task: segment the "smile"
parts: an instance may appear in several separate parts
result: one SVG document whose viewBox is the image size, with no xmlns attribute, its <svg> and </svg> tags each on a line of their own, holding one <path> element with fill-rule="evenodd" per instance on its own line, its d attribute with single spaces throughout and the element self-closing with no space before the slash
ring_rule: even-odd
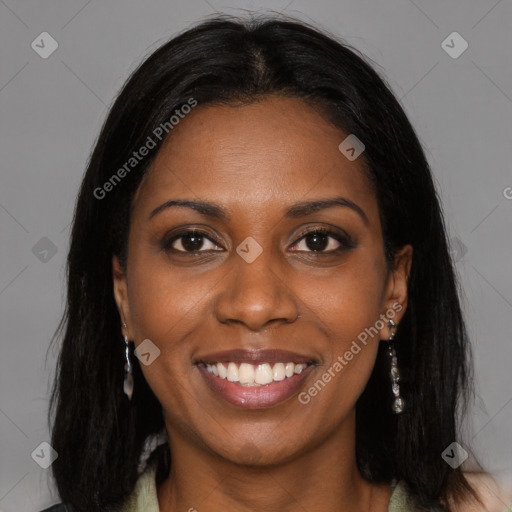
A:
<svg viewBox="0 0 512 512">
<path fill-rule="evenodd" d="M 305 363 L 298 364 L 291 362 L 284 363 L 278 362 L 274 364 L 269 363 L 249 364 L 251 363 L 219 362 L 212 364 L 205 364 L 206 370 L 214 376 L 242 386 L 250 387 L 267 385 L 275 382 L 279 382 L 292 377 L 303 372 L 309 364 Z"/>
<path fill-rule="evenodd" d="M 288 351 L 275 349 L 249 350 L 236 349 L 200 356 L 195 361 L 195 366 L 198 370 L 209 391 L 213 393 L 212 398 L 221 400 L 239 408 L 250 409 L 259 409 L 270 408 L 288 400 L 299 392 L 305 380 L 314 369 L 318 363 L 315 357 Z"/>
</svg>

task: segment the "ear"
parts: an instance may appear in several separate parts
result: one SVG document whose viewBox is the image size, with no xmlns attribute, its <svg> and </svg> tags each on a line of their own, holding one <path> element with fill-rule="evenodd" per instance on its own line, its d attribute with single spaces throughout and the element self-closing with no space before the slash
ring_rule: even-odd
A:
<svg viewBox="0 0 512 512">
<path fill-rule="evenodd" d="M 133 339 L 132 332 L 133 334 L 133 329 L 129 307 L 126 275 L 121 265 L 117 256 L 113 256 L 112 261 L 113 289 L 114 297 L 121 320 L 121 329 L 124 335 L 128 336 L 129 341 Z M 126 323 L 126 328 L 122 324 Z"/>
<path fill-rule="evenodd" d="M 380 330 L 380 339 L 389 339 L 391 332 L 387 324 L 387 320 L 392 319 L 398 325 L 403 317 L 407 307 L 407 288 L 408 280 L 412 263 L 413 247 L 410 245 L 405 245 L 397 252 L 391 269 L 388 274 L 383 299 L 383 305 L 382 318 L 386 321 L 386 325 Z"/>
</svg>

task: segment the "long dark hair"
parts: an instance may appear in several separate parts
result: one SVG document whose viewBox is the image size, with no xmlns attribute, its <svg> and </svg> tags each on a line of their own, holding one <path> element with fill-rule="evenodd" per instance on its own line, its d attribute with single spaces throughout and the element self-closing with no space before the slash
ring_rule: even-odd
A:
<svg viewBox="0 0 512 512">
<path fill-rule="evenodd" d="M 441 207 L 426 158 L 414 130 L 386 82 L 356 50 L 307 24 L 277 16 L 239 20 L 222 16 L 208 20 L 174 38 L 150 55 L 129 78 L 110 110 L 90 158 L 76 203 L 67 266 L 67 306 L 54 338 L 63 337 L 50 404 L 49 421 L 54 413 L 51 443 L 59 455 L 52 467 L 61 499 L 81 511 L 116 510 L 133 490 L 145 441 L 165 428 L 161 406 L 143 377 L 137 358 L 133 358 L 135 389 L 131 403 L 122 392 L 124 345 L 121 333 L 121 322 L 113 295 L 111 260 L 115 254 L 125 266 L 132 198 L 165 138 L 154 136 L 165 123 L 171 137 L 170 117 L 193 98 L 199 105 L 257 101 L 269 93 L 300 98 L 319 109 L 329 122 L 364 141 L 365 150 L 361 157 L 377 197 L 388 266 L 397 249 L 408 243 L 415 248 L 408 286 L 408 306 L 395 339 L 402 375 L 402 393 L 408 405 L 404 414 L 392 415 L 385 356 L 380 348 L 373 374 L 357 404 L 356 446 L 358 467 L 365 479 L 376 482 L 403 481 L 419 505 L 429 510 L 449 510 L 441 504 L 448 495 L 457 498 L 473 493 L 460 468 L 452 469 L 440 455 L 458 436 L 457 417 L 467 406 L 471 388 L 470 348 L 458 295 L 458 287 L 449 251 Z M 112 177 L 151 136 L 155 147 L 119 180 L 113 182 Z M 157 483 L 167 476 L 171 462 L 168 443 L 156 450 L 149 462 L 157 465 Z"/>
</svg>

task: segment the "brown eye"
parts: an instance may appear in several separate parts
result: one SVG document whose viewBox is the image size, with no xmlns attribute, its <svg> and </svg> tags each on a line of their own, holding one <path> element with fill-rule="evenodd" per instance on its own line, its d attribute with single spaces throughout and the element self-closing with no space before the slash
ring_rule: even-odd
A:
<svg viewBox="0 0 512 512">
<path fill-rule="evenodd" d="M 353 241 L 348 237 L 342 235 L 330 230 L 320 228 L 316 228 L 303 234 L 299 241 L 292 246 L 292 250 L 299 252 L 307 252 L 326 253 L 337 252 L 346 249 L 355 247 Z"/>
<path fill-rule="evenodd" d="M 184 253 L 204 252 L 214 250 L 219 250 L 219 246 L 210 239 L 205 233 L 189 230 L 176 234 L 163 244 L 165 249 Z"/>
</svg>

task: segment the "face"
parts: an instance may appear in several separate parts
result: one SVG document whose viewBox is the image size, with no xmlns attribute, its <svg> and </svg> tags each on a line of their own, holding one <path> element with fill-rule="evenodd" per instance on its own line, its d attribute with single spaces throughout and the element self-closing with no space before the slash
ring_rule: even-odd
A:
<svg viewBox="0 0 512 512">
<path fill-rule="evenodd" d="M 181 438 L 233 462 L 273 463 L 293 458 L 339 432 L 354 418 L 354 407 L 371 374 L 380 340 L 389 338 L 390 330 L 380 315 L 386 315 L 398 324 L 406 308 L 406 285 L 411 259 L 411 246 L 403 247 L 391 268 L 386 267 L 377 201 L 363 171 L 361 159 L 350 161 L 337 148 L 347 136 L 299 99 L 271 97 L 246 106 L 198 106 L 174 128 L 134 198 L 126 269 L 113 259 L 115 299 L 128 327 L 126 333 L 145 354 L 141 370 L 162 406 L 172 450 L 174 439 Z"/>
</svg>

